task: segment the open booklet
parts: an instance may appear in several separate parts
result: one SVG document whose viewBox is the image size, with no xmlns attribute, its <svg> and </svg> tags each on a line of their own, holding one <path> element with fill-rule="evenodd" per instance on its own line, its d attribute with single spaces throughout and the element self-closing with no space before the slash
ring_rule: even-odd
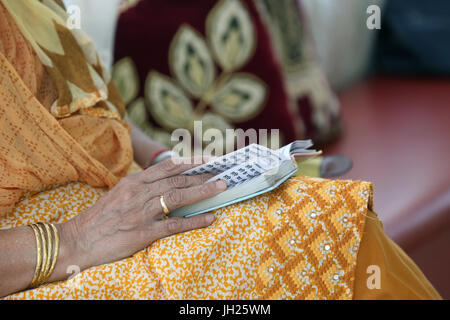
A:
<svg viewBox="0 0 450 320">
<path fill-rule="evenodd" d="M 235 203 L 252 198 L 275 189 L 285 181 L 296 173 L 297 169 L 297 164 L 294 158 L 301 157 L 307 159 L 321 154 L 321 151 L 308 149 L 314 145 L 310 140 L 298 140 L 277 150 L 273 150 L 257 144 L 253 144 L 223 156 L 215 159 L 210 162 L 184 172 L 183 175 L 194 175 L 210 173 L 216 175 L 207 182 L 219 180 L 224 180 L 228 186 L 227 190 L 213 197 L 194 204 L 182 207 L 171 212 L 170 217 L 188 217 L 204 213 Z"/>
</svg>

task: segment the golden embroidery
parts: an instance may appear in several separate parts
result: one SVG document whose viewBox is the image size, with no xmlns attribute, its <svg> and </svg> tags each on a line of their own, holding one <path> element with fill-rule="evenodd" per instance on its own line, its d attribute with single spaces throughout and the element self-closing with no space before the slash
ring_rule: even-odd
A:
<svg viewBox="0 0 450 320">
<path fill-rule="evenodd" d="M 123 58 L 115 64 L 112 76 L 125 104 L 127 105 L 133 101 L 137 96 L 139 92 L 139 80 L 135 64 L 130 58 Z"/>
<path fill-rule="evenodd" d="M 371 209 L 373 204 L 373 184 L 357 181 L 337 181 L 309 178 L 292 179 L 290 187 L 279 188 L 272 193 L 267 211 L 266 228 L 270 234 L 267 240 L 267 250 L 263 253 L 258 274 L 257 286 L 262 299 L 351 299 L 353 295 L 353 287 L 357 256 L 364 226 L 367 209 Z"/>
<path fill-rule="evenodd" d="M 193 96 L 197 98 L 203 97 L 209 91 L 216 76 L 214 62 L 207 45 L 201 34 L 200 34 L 188 25 L 182 25 L 173 39 L 169 52 L 169 64 L 173 74 L 183 88 Z"/>
<path fill-rule="evenodd" d="M 169 78 L 153 70 L 149 75 L 145 84 L 146 88 L 146 97 L 151 104 L 150 111 L 152 115 L 158 123 L 165 127 L 170 129 L 185 128 L 191 128 L 192 122 L 194 115 L 193 107 L 190 100 L 185 96 L 180 88 Z"/>
<path fill-rule="evenodd" d="M 199 120 L 205 121 L 202 127 L 209 126 L 224 131 L 229 128 L 233 128 L 232 123 L 238 123 L 254 118 L 264 107 L 267 94 L 267 88 L 264 82 L 254 75 L 237 71 L 246 64 L 253 55 L 256 45 L 256 32 L 249 13 L 240 0 L 221 0 L 211 11 L 206 20 L 206 32 L 207 40 L 197 31 L 188 25 L 182 25 L 171 42 L 169 53 L 169 65 L 176 81 L 155 71 L 149 72 L 146 82 L 145 89 L 146 106 L 156 122 L 168 131 L 180 128 L 184 128 L 193 132 L 194 121 Z M 133 105 L 133 115 L 129 117 L 154 139 L 157 131 L 161 139 L 161 132 L 136 117 L 137 114 L 142 115 L 142 104 Z M 133 74 L 133 65 L 122 59 L 115 68 L 125 68 L 129 71 L 121 71 L 121 74 Z M 120 78 L 118 73 L 114 72 L 117 82 L 125 81 Z M 216 63 L 221 67 L 219 75 Z M 119 86 L 119 90 L 125 90 L 124 86 Z M 203 137 L 194 137 L 201 140 Z M 126 91 L 122 94 L 127 96 Z"/>
<path fill-rule="evenodd" d="M 256 32 L 249 14 L 247 10 L 239 0 L 221 0 L 212 10 L 208 16 L 206 25 L 207 35 L 217 61 L 224 71 L 231 72 L 240 68 L 245 65 L 252 56 L 256 47 Z"/>
<path fill-rule="evenodd" d="M 145 109 L 145 103 L 144 98 L 139 98 L 129 105 L 127 109 L 127 119 L 131 120 L 134 124 L 140 128 L 144 128 L 147 122 L 146 116 L 147 117 Z"/>
<path fill-rule="evenodd" d="M 219 89 L 213 98 L 211 104 L 215 111 L 226 119 L 227 119 L 235 123 L 242 122 L 252 118 L 258 114 L 264 102 L 266 91 L 265 84 L 258 78 L 250 74 L 244 73 L 238 73 L 231 76 L 229 81 Z"/>
</svg>

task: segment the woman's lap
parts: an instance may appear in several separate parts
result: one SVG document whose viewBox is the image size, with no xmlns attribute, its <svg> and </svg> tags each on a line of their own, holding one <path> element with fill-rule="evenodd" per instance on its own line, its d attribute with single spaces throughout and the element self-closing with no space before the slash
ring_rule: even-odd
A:
<svg viewBox="0 0 450 320">
<path fill-rule="evenodd" d="M 331 255 L 323 247 L 328 243 L 339 242 L 345 233 L 326 221 L 326 209 L 327 203 L 320 203 L 327 195 L 314 186 L 325 183 L 319 179 L 292 178 L 276 191 L 215 211 L 217 219 L 213 225 L 205 229 L 196 230 L 162 239 L 131 257 L 114 263 L 91 268 L 80 273 L 78 266 L 72 266 L 67 269 L 69 280 L 44 286 L 7 297 L 13 299 L 223 299 L 253 299 L 263 296 L 272 298 L 270 289 L 276 277 L 286 277 L 285 272 L 308 272 L 324 263 L 331 280 L 334 274 L 353 273 L 356 262 L 356 252 L 340 254 L 359 245 L 361 225 L 356 211 L 347 219 L 354 222 L 354 228 L 349 230 L 345 244 Z M 0 228 L 26 225 L 40 221 L 63 222 L 86 210 L 96 202 L 108 190 L 101 188 L 95 188 L 79 183 L 69 183 L 32 195 L 19 202 L 12 213 L 0 221 Z M 339 289 L 334 293 L 343 292 L 352 285 L 349 278 L 341 283 L 334 283 L 320 280 L 323 291 L 333 292 L 333 286 Z M 308 225 L 310 218 L 306 216 L 314 211 L 319 216 L 322 209 L 324 219 L 320 225 Z M 291 285 L 291 293 L 302 288 L 308 288 L 308 278 Z M 303 238 L 306 246 L 316 245 L 318 250 L 302 253 L 306 247 L 292 243 Z M 360 210 L 367 208 L 368 194 L 359 201 Z M 329 192 L 340 193 L 331 181 L 325 188 Z M 334 231 L 330 233 L 324 231 L 322 224 L 328 224 Z M 297 265 L 293 270 L 288 259 L 294 259 Z M 301 203 L 298 199 L 305 196 L 310 197 Z M 309 195 L 319 192 L 314 199 Z M 308 240 L 301 232 L 311 236 Z M 344 212 L 339 218 L 345 217 Z"/>
</svg>

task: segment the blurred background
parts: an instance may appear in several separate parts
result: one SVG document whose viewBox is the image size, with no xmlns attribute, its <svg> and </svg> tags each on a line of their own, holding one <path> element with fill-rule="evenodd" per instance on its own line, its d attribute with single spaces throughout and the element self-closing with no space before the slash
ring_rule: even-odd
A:
<svg viewBox="0 0 450 320">
<path fill-rule="evenodd" d="M 259 77 L 269 88 L 266 108 L 254 119 L 232 122 L 228 117 L 216 118 L 211 126 L 266 127 L 268 123 L 287 128 L 283 135 L 289 138 L 313 138 L 322 148 L 325 154 L 345 154 L 352 158 L 354 165 L 352 170 L 340 178 L 373 181 L 375 190 L 375 209 L 383 223 L 387 234 L 415 261 L 444 298 L 450 299 L 450 125 L 450 2 L 446 0 L 243 0 L 258 39 L 255 52 L 241 68 Z M 138 117 L 147 119 L 148 123 L 139 123 L 153 137 L 164 137 L 164 126 L 152 120 L 152 113 L 145 111 L 145 84 L 147 73 L 154 70 L 170 76 L 169 48 L 177 31 L 183 23 L 189 23 L 203 36 L 208 37 L 204 24 L 206 17 L 219 2 L 210 0 L 187 1 L 175 0 L 66 0 L 66 5 L 77 4 L 81 9 L 82 27 L 92 37 L 108 67 L 118 63 L 129 66 L 119 73 L 119 88 L 136 93 L 126 101 Z M 293 5 L 298 12 L 292 16 Z M 222 0 L 220 4 L 235 1 Z M 275 115 L 286 114 L 278 119 Z"/>
<path fill-rule="evenodd" d="M 357 179 L 373 181 L 375 190 L 375 209 L 383 223 L 386 232 L 414 260 L 445 299 L 450 299 L 450 160 L 450 3 L 446 1 L 384 1 L 380 3 L 382 20 L 381 29 L 375 32 L 362 27 L 361 20 L 366 19 L 365 8 L 375 1 L 346 1 L 348 10 L 336 5 L 342 1 L 311 0 L 305 2 L 310 8 L 313 33 L 317 42 L 318 53 L 332 85 L 338 93 L 345 131 L 340 140 L 324 148 L 327 154 L 344 153 L 354 160 L 354 168 L 342 178 Z"/>
</svg>

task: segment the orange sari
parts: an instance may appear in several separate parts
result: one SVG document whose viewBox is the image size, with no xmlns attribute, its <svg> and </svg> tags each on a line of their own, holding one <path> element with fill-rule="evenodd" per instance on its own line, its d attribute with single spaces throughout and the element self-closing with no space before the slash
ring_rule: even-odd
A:
<svg viewBox="0 0 450 320">
<path fill-rule="evenodd" d="M 116 105 L 123 106 L 119 98 L 114 96 L 115 90 L 109 90 L 114 94 L 107 96 L 93 86 L 84 86 L 88 93 L 80 97 L 69 96 L 63 85 L 58 87 L 53 84 L 64 82 L 63 74 L 56 71 L 57 67 L 49 68 L 44 66 L 29 43 L 25 40 L 13 19 L 4 6 L 0 2 L 0 124 L 2 137 L 0 141 L 0 217 L 12 209 L 25 190 L 41 189 L 46 186 L 69 181 L 80 181 L 96 187 L 106 186 L 111 187 L 117 183 L 118 179 L 126 174 L 133 157 L 128 128 L 121 120 L 121 115 L 104 107 L 110 96 L 117 101 Z M 77 43 L 68 32 L 60 36 L 67 38 L 72 47 L 76 47 Z M 85 70 L 77 66 L 73 69 L 75 75 L 64 75 L 75 82 L 77 70 Z M 79 56 L 77 61 L 88 69 L 86 60 Z M 52 108 L 58 112 L 65 111 L 55 115 L 50 112 Z M 82 105 L 83 109 L 76 109 L 74 105 Z M 66 96 L 63 101 L 60 97 L 64 91 Z M 81 48 L 73 54 L 80 55 Z M 115 88 L 111 81 L 108 88 Z M 68 107 L 75 111 L 67 113 Z M 79 76 L 79 81 L 83 81 L 83 77 Z"/>
</svg>

